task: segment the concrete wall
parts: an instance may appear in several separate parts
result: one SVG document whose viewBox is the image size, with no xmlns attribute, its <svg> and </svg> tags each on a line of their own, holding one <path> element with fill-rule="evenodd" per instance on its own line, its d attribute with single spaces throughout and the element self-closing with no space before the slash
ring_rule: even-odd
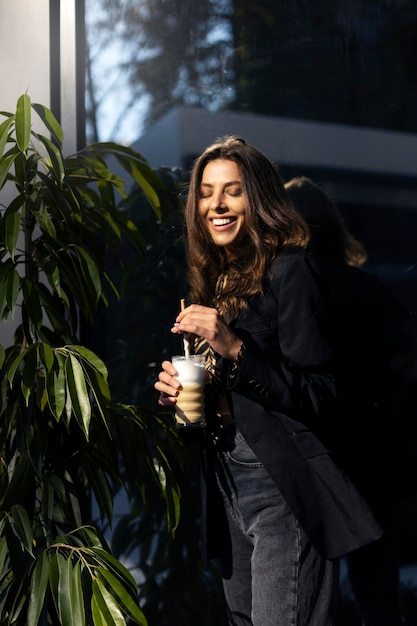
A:
<svg viewBox="0 0 417 626">
<path fill-rule="evenodd" d="M 79 89 L 83 82 L 78 75 L 80 71 L 79 62 L 83 54 L 82 46 L 83 34 L 78 31 L 83 20 L 83 0 L 55 0 L 51 3 L 47 0 L 1 0 L 0 9 L 0 74 L 1 78 L 0 99 L 0 110 L 14 111 L 17 99 L 21 94 L 27 92 L 33 101 L 50 107 L 61 123 L 65 136 L 64 149 L 67 154 L 77 150 L 77 139 L 80 133 L 79 124 L 84 125 L 84 120 L 80 118 L 80 96 L 83 101 L 84 95 L 79 93 Z"/>
<path fill-rule="evenodd" d="M 82 30 L 83 20 L 84 0 L 11 0 L 1 0 L 0 7 L 0 111 L 14 111 L 18 97 L 26 92 L 33 101 L 51 108 L 61 124 L 64 131 L 64 152 L 69 155 L 79 147 L 85 132 L 85 123 L 83 113 L 84 94 L 83 89 L 84 74 L 79 62 L 83 62 L 83 34 Z M 0 323 L 0 344 L 9 345 L 15 326 L 19 323 L 19 319 Z M 13 196 L 13 188 L 3 188 L 0 192 L 0 205 L 7 206 Z M 33 125 L 35 129 L 41 124 L 34 112 L 33 117 Z M 0 117 L 0 123 L 5 118 Z"/>
<path fill-rule="evenodd" d="M 2 0 L 0 7 L 0 74 L 1 78 L 0 109 L 13 111 L 18 97 L 23 93 L 27 92 L 33 100 L 49 106 L 50 100 L 50 66 L 49 43 L 49 0 Z"/>
</svg>

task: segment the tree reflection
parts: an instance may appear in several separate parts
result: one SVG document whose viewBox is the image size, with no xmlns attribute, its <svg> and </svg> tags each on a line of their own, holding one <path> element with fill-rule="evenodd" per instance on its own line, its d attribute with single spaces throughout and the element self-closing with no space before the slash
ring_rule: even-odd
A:
<svg viewBox="0 0 417 626">
<path fill-rule="evenodd" d="M 361 0 L 338 1 L 324 0 L 287 2 L 230 0 L 87 0 L 89 64 L 93 70 L 89 75 L 89 119 L 95 120 L 106 99 L 123 88 L 125 95 L 114 108 L 115 132 L 123 118 L 141 102 L 139 115 L 142 124 L 149 125 L 175 104 L 197 105 L 212 111 L 228 108 L 248 112 L 416 132 L 417 80 L 413 65 L 417 50 L 417 7 L 412 1 L 372 0 L 365 3 Z M 104 64 L 107 80 L 100 82 L 100 67 L 103 63 L 103 53 L 110 48 Z"/>
</svg>

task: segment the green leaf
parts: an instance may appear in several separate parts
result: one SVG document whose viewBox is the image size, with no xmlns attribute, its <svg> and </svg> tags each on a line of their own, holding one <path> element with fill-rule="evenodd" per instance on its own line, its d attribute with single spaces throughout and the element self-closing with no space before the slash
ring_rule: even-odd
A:
<svg viewBox="0 0 417 626">
<path fill-rule="evenodd" d="M 111 154 L 114 156 L 117 154 L 125 155 L 131 159 L 147 164 L 148 163 L 145 157 L 132 148 L 128 146 L 126 146 L 109 141 L 110 142 L 101 142 L 95 143 L 90 145 L 89 148 L 93 149 L 98 150 L 107 154 Z"/>
<path fill-rule="evenodd" d="M 6 538 L 3 532 L 4 523 L 2 519 L 2 529 L 0 535 L 0 573 L 3 573 L 4 568 L 5 564 L 8 559 L 9 556 L 7 542 Z M 1 616 L 1 611 L 0 614 Z"/>
<path fill-rule="evenodd" d="M 32 554 L 34 537 L 33 536 L 33 532 L 31 522 L 27 513 L 24 507 L 20 505 L 16 504 L 11 507 L 10 515 L 16 527 L 16 529 L 20 539 L 27 550 Z"/>
<path fill-rule="evenodd" d="M 101 293 L 101 280 L 99 271 L 96 264 L 89 253 L 83 248 L 79 246 L 74 246 L 78 253 L 80 258 L 81 265 L 84 269 L 84 274 L 93 288 L 95 295 L 95 302 L 97 302 Z"/>
<path fill-rule="evenodd" d="M 10 128 L 14 121 L 14 116 L 10 117 L 0 124 L 0 157 L 2 156 L 8 139 L 8 136 Z"/>
<path fill-rule="evenodd" d="M 133 577 L 127 568 L 110 553 L 102 548 L 96 546 L 89 549 L 93 552 L 101 561 L 106 567 L 106 569 L 110 568 L 114 572 L 121 578 L 134 590 L 136 589 L 136 583 Z"/>
<path fill-rule="evenodd" d="M 73 292 L 73 296 L 88 320 L 92 320 L 97 308 L 98 301 L 101 291 L 99 271 L 91 257 L 86 251 L 80 253 L 78 246 L 70 245 L 65 252 L 66 252 L 74 270 L 72 270 L 66 262 L 61 261 L 60 270 L 66 281 L 70 286 Z"/>
<path fill-rule="evenodd" d="M 14 260 L 20 229 L 20 224 L 21 218 L 20 213 L 12 213 L 7 216 L 5 222 L 6 243 L 6 247 L 13 261 Z"/>
<path fill-rule="evenodd" d="M 2 290 L 4 290 L 3 284 L 6 282 L 7 276 L 10 271 L 14 268 L 14 265 L 10 258 L 9 258 L 4 261 L 4 262 L 0 263 L 0 285 L 2 285 Z"/>
<path fill-rule="evenodd" d="M 59 611 L 58 604 L 58 589 L 59 577 L 58 558 L 61 557 L 60 553 L 56 551 L 57 552 L 52 553 L 50 558 L 49 579 L 49 584 L 57 613 Z"/>
<path fill-rule="evenodd" d="M 144 626 L 148 623 L 138 604 L 126 588 L 116 576 L 111 572 L 100 567 L 97 571 L 98 576 L 102 577 L 105 581 L 122 608 L 127 613 L 128 617 L 137 623 Z"/>
<path fill-rule="evenodd" d="M 144 172 L 147 172 L 147 168 L 142 164 L 135 162 L 132 167 L 132 174 L 136 183 L 141 187 L 144 192 L 146 197 L 151 205 L 158 219 L 161 219 L 160 202 L 159 197 L 155 190 L 153 186 L 147 179 Z"/>
<path fill-rule="evenodd" d="M 129 240 L 141 251 L 144 256 L 146 255 L 146 242 L 134 222 L 121 212 L 119 211 L 113 211 L 111 215 L 108 210 L 104 215 L 106 221 L 118 237 L 124 236 L 125 237 L 129 237 Z"/>
<path fill-rule="evenodd" d="M 4 347 L 0 344 L 0 367 L 1 369 L 5 360 L 6 354 Z"/>
<path fill-rule="evenodd" d="M 25 356 L 25 351 L 22 351 L 12 362 L 8 367 L 7 376 L 10 385 L 12 385 L 14 380 L 14 377 L 18 368 Z M 31 347 L 33 350 L 32 346 Z"/>
<path fill-rule="evenodd" d="M 17 270 L 14 268 L 8 275 L 6 285 L 6 299 L 7 305 L 13 316 L 19 293 L 20 283 L 20 276 Z"/>
<path fill-rule="evenodd" d="M 50 109 L 43 105 L 35 103 L 33 103 L 32 108 L 34 109 L 50 132 L 52 136 L 62 148 L 63 138 L 64 140 L 64 134 L 60 125 Z"/>
<path fill-rule="evenodd" d="M 42 309 L 38 292 L 33 283 L 29 280 L 25 278 L 22 278 L 21 283 L 23 297 L 27 315 L 30 321 L 35 327 L 35 328 L 39 329 L 41 325 L 43 320 Z"/>
<path fill-rule="evenodd" d="M 62 311 L 62 303 L 57 301 L 46 286 L 40 282 L 35 284 L 37 290 L 44 310 L 50 321 L 52 327 L 56 333 L 61 333 L 62 337 L 71 336 L 72 331 L 70 322 L 64 317 L 65 311 Z"/>
<path fill-rule="evenodd" d="M 17 370 L 24 359 L 27 358 L 28 354 L 33 351 L 37 351 L 37 344 L 31 344 L 28 348 L 22 351 L 11 363 L 8 369 L 7 375 L 10 385 L 12 385 Z"/>
<path fill-rule="evenodd" d="M 86 621 L 84 601 L 82 579 L 82 571 L 80 563 L 78 561 L 74 566 L 70 583 L 71 585 L 71 596 L 72 614 L 74 626 L 85 626 Z"/>
<path fill-rule="evenodd" d="M 65 171 L 64 167 L 63 158 L 60 150 L 51 140 L 44 136 L 36 134 L 37 139 L 44 145 L 48 153 L 56 180 L 62 183 L 64 179 L 65 175 Z"/>
<path fill-rule="evenodd" d="M 91 418 L 91 406 L 82 367 L 74 355 L 70 354 L 66 362 L 66 374 L 68 387 L 74 413 L 80 426 L 84 432 L 87 439 L 89 435 L 89 426 Z"/>
<path fill-rule="evenodd" d="M 72 416 L 73 408 L 70 391 L 67 383 L 67 387 L 65 399 L 65 411 L 67 420 L 67 424 L 69 424 Z"/>
<path fill-rule="evenodd" d="M 24 192 L 17 194 L 13 199 L 8 205 L 6 210 L 5 215 L 7 214 L 19 212 L 25 203 L 26 201 L 26 196 Z"/>
<path fill-rule="evenodd" d="M 48 483 L 53 489 L 55 491 L 62 497 L 65 497 L 66 493 L 64 484 L 60 477 L 55 474 L 51 474 L 48 478 Z"/>
<path fill-rule="evenodd" d="M 113 516 L 113 495 L 108 482 L 105 472 L 95 463 L 90 463 L 89 458 L 84 458 L 82 464 L 86 474 L 89 483 L 94 493 L 98 507 L 102 515 L 106 515 L 107 518 L 111 524 Z"/>
<path fill-rule="evenodd" d="M 99 602 L 96 595 L 93 595 L 91 599 L 91 610 L 93 621 L 94 626 L 108 626 L 107 617 L 106 615 L 102 613 Z"/>
<path fill-rule="evenodd" d="M 57 236 L 55 227 L 46 208 L 42 205 L 38 211 L 32 211 L 38 225 L 42 230 L 48 234 L 55 240 Z"/>
<path fill-rule="evenodd" d="M 49 480 L 43 489 L 41 510 L 43 518 L 44 524 L 47 526 L 53 518 L 53 514 L 55 503 L 55 494 Z"/>
<path fill-rule="evenodd" d="M 173 537 L 180 521 L 181 507 L 181 495 L 176 482 L 170 479 L 171 473 L 166 474 L 167 481 L 165 491 L 166 508 L 167 518 L 167 525 Z"/>
<path fill-rule="evenodd" d="M 0 264 L 0 319 L 7 316 L 7 309 L 6 288 L 8 276 L 9 272 L 13 271 L 14 266 L 12 261 L 8 258 L 8 262 Z"/>
<path fill-rule="evenodd" d="M 41 559 L 38 559 L 32 574 L 30 584 L 30 593 L 27 618 L 27 626 L 37 626 L 45 601 L 47 588 L 49 579 L 50 565 L 50 561 L 47 553 L 43 552 Z"/>
<path fill-rule="evenodd" d="M 54 369 L 50 370 L 47 376 L 47 387 L 48 401 L 51 411 L 58 422 L 65 408 L 66 396 L 65 361 L 60 354 L 56 352 L 56 360 Z"/>
<path fill-rule="evenodd" d="M 107 382 L 97 370 L 89 366 L 89 364 L 83 362 L 83 368 L 89 384 L 91 392 L 101 416 L 107 427 L 108 407 L 111 401 L 111 394 L 109 385 Z"/>
<path fill-rule="evenodd" d="M 43 343 L 39 343 L 39 356 L 41 361 L 45 368 L 46 373 L 49 373 L 52 369 L 55 363 L 55 359 L 54 352 L 50 345 Z"/>
<path fill-rule="evenodd" d="M 57 553 L 57 557 L 58 571 L 59 575 L 58 586 L 58 609 L 61 626 L 78 626 L 73 622 L 72 615 L 71 589 L 72 567 L 72 563 L 69 557 L 65 558 L 61 553 Z"/>
<path fill-rule="evenodd" d="M 23 394 L 26 402 L 26 406 L 28 406 L 29 397 L 34 389 L 38 371 L 38 344 L 36 343 L 30 346 L 25 352 L 24 367 L 22 373 L 22 381 L 21 385 Z"/>
<path fill-rule="evenodd" d="M 59 263 L 54 259 L 50 257 L 44 265 L 44 270 L 47 277 L 49 283 L 53 290 L 61 297 L 60 271 Z"/>
<path fill-rule="evenodd" d="M 21 454 L 20 459 L 17 461 L 13 471 L 10 476 L 6 490 L 2 489 L 2 497 L 0 500 L 0 504 L 1 510 L 7 510 L 15 504 L 22 503 L 33 485 L 33 467 L 26 452 Z"/>
<path fill-rule="evenodd" d="M 8 317 L 8 313 L 6 298 L 6 293 L 5 289 L 0 288 L 0 320 L 6 320 Z"/>
<path fill-rule="evenodd" d="M 15 121 L 16 133 L 16 138 L 17 144 L 21 152 L 26 152 L 29 145 L 31 129 L 31 104 L 30 97 L 26 94 L 24 94 L 18 98 L 17 104 Z"/>
<path fill-rule="evenodd" d="M 101 547 L 103 550 L 103 542 L 106 543 L 102 535 L 99 538 L 98 534 L 99 532 L 97 528 L 92 526 L 83 526 L 81 530 L 82 539 L 83 545 L 89 546 L 88 551 L 91 551 L 91 547 Z"/>
<path fill-rule="evenodd" d="M 95 626 L 103 624 L 106 626 L 125 626 L 126 623 L 122 613 L 114 598 L 99 579 L 93 580 L 92 589 L 93 593 L 92 602 L 93 617 Z M 95 620 L 97 616 L 98 621 Z"/>
<path fill-rule="evenodd" d="M 22 585 L 16 590 L 17 592 L 14 598 L 13 604 L 10 609 L 9 620 L 9 624 L 18 624 L 19 622 L 20 615 L 24 613 L 24 610 L 26 603 L 27 598 Z"/>
<path fill-rule="evenodd" d="M 91 366 L 97 370 L 106 381 L 108 377 L 108 372 L 107 368 L 105 364 L 94 352 L 83 346 L 75 344 L 68 347 L 75 352 L 88 362 Z"/>
<path fill-rule="evenodd" d="M 25 575 L 27 563 L 23 545 L 15 530 L 13 522 L 12 524 L 10 520 L 6 527 L 5 532 L 9 554 L 10 564 L 14 577 L 21 580 Z"/>
<path fill-rule="evenodd" d="M 11 167 L 17 156 L 17 154 L 15 153 L 2 158 L 0 161 L 0 189 L 2 188 L 6 180 L 7 176 L 8 173 Z"/>
</svg>

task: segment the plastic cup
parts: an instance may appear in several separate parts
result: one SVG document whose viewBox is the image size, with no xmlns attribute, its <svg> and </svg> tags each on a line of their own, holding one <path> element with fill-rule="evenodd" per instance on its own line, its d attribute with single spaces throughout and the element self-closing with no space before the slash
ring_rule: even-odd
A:
<svg viewBox="0 0 417 626">
<path fill-rule="evenodd" d="M 205 375 L 205 355 L 192 355 L 188 357 L 181 355 L 171 357 L 172 361 L 178 373 L 176 377 L 180 381 L 181 385 L 177 399 L 175 416 L 177 428 L 204 428 L 206 424 L 205 422 L 204 403 Z"/>
</svg>

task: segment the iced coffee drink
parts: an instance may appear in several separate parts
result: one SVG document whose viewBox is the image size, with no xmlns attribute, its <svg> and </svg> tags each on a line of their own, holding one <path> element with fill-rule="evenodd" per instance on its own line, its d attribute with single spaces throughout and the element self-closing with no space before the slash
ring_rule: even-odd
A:
<svg viewBox="0 0 417 626">
<path fill-rule="evenodd" d="M 180 381 L 181 385 L 177 399 L 175 416 L 177 427 L 201 428 L 205 427 L 204 404 L 205 364 L 205 355 L 192 355 L 188 357 L 184 356 L 176 356 L 172 357 L 172 362 L 178 373 L 176 377 Z"/>
</svg>

